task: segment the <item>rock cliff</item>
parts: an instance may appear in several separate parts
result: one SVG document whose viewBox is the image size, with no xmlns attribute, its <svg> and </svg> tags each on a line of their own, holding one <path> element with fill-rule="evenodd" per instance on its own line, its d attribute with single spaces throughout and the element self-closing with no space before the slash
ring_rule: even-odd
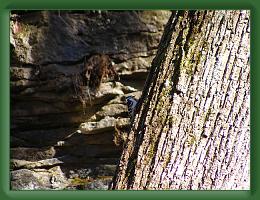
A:
<svg viewBox="0 0 260 200">
<path fill-rule="evenodd" d="M 126 96 L 133 95 L 139 97 L 151 62 L 156 52 L 164 27 L 170 15 L 170 11 L 15 11 L 11 13 L 10 30 L 10 40 L 11 62 L 10 70 L 11 98 L 11 189 L 105 189 L 112 177 L 129 127 L 127 108 L 124 102 Z"/>
</svg>

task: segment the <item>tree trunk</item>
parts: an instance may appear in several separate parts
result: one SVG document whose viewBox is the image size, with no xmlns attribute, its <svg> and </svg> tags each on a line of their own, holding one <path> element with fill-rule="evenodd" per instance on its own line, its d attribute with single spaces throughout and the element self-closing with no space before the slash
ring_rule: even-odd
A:
<svg viewBox="0 0 260 200">
<path fill-rule="evenodd" d="M 250 30 L 249 11 L 204 11 L 174 11 L 167 24 L 159 46 L 157 54 L 153 61 L 143 92 L 138 104 L 135 117 L 117 169 L 116 174 L 112 183 L 110 189 L 186 189 L 190 190 L 215 189 L 249 189 L 250 131 L 250 117 L 249 113 L 250 91 L 249 42 Z"/>
</svg>

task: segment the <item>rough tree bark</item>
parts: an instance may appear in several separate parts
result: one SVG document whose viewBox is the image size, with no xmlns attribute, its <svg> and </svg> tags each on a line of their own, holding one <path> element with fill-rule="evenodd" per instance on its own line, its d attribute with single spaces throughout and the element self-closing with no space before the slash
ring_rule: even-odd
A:
<svg viewBox="0 0 260 200">
<path fill-rule="evenodd" d="M 110 189 L 189 189 L 195 190 L 208 189 L 249 189 L 250 131 L 249 127 L 250 121 L 249 111 L 250 91 L 249 42 L 250 30 L 249 11 L 204 11 L 177 11 L 173 12 L 167 24 L 158 49 L 157 55 L 152 63 L 151 70 L 148 76 L 125 147 L 120 160 L 116 174 L 112 183 Z"/>
</svg>

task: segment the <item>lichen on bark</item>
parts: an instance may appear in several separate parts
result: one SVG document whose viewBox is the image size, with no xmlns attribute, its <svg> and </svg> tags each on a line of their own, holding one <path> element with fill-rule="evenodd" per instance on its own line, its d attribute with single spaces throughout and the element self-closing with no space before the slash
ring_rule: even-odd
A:
<svg viewBox="0 0 260 200">
<path fill-rule="evenodd" d="M 128 137 L 128 141 L 123 152 L 111 189 L 243 189 L 249 189 L 249 154 L 250 150 L 249 107 L 250 86 L 249 71 L 249 53 L 250 15 L 249 11 L 230 10 L 226 11 L 222 10 L 214 11 L 198 10 L 200 11 L 174 11 L 167 24 L 156 55 L 153 61 L 138 107 L 134 122 Z"/>
</svg>

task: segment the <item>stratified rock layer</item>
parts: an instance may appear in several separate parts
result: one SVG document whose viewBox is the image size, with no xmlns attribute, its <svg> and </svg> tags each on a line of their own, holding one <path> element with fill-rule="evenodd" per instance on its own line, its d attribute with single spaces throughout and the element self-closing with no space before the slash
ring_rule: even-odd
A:
<svg viewBox="0 0 260 200">
<path fill-rule="evenodd" d="M 165 25 L 170 15 L 170 11 L 68 11 L 64 12 L 52 11 L 19 11 L 11 14 L 11 28 L 10 32 L 11 54 L 10 80 L 11 86 L 11 185 L 12 189 L 80 189 L 96 189 L 100 185 L 104 189 L 111 178 L 111 167 L 113 171 L 120 154 L 123 141 L 129 127 L 127 108 L 124 102 L 127 95 L 133 95 L 139 97 L 151 62 L 154 56 Z M 81 72 L 87 59 L 96 54 L 101 54 L 109 56 L 112 66 L 119 76 L 119 80 L 105 79 L 95 91 L 87 90 L 89 97 L 83 105 L 79 98 L 76 86 L 78 76 Z M 55 169 L 62 183 L 51 182 L 53 175 L 51 169 Z M 104 169 L 101 174 L 100 169 L 105 165 L 112 166 Z M 81 171 L 89 171 L 88 176 L 82 175 Z M 41 176 L 48 181 L 39 182 Z"/>
</svg>

